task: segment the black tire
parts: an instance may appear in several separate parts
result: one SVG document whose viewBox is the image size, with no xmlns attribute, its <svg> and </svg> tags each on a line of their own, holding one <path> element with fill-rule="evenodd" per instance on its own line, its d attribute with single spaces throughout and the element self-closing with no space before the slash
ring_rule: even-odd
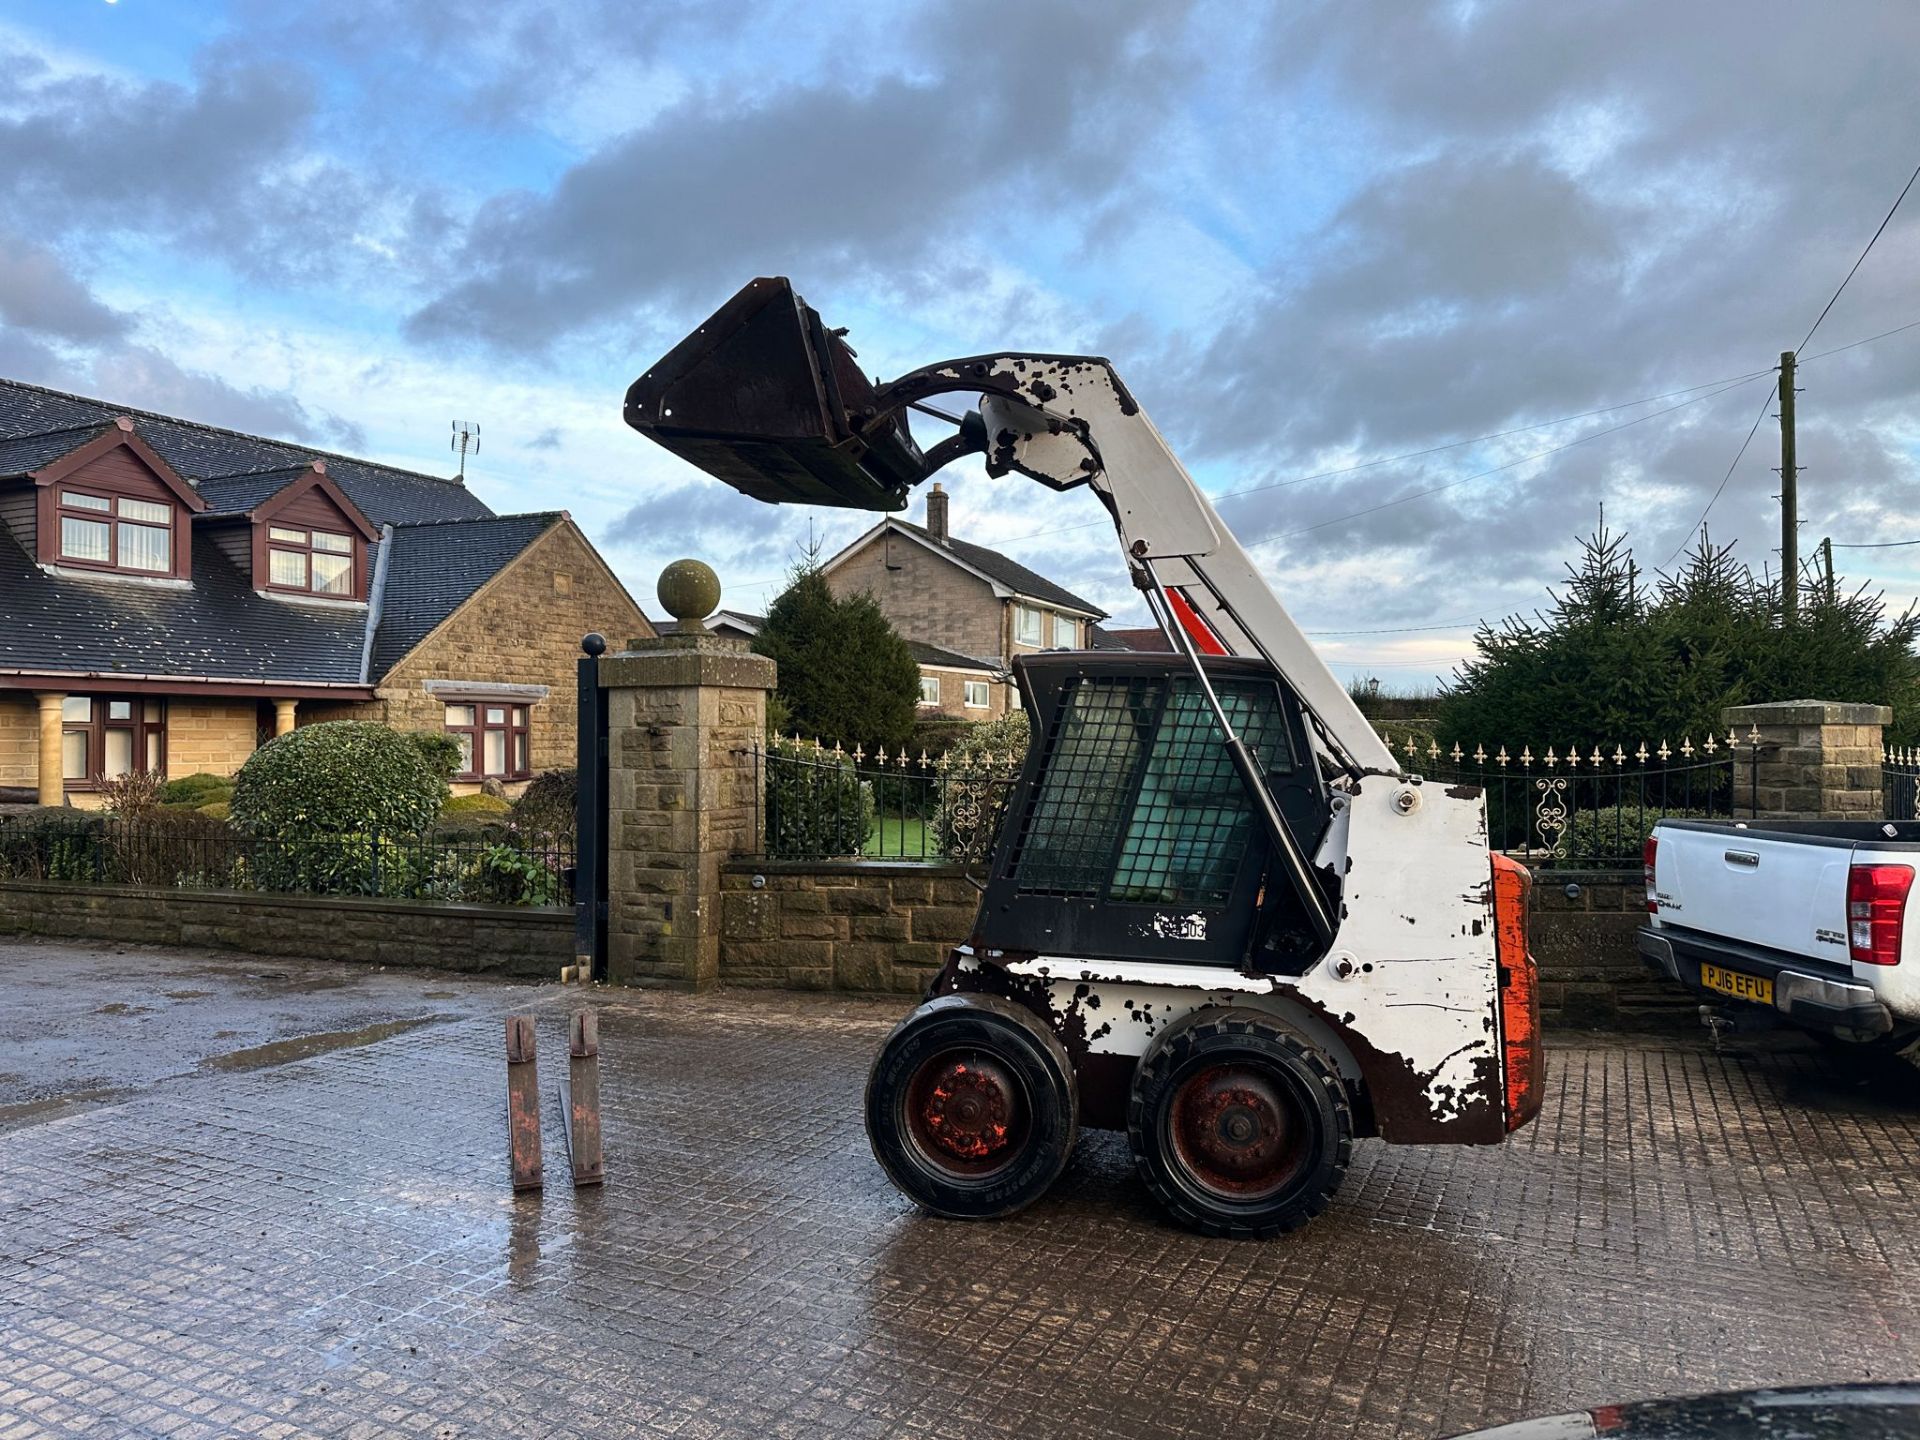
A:
<svg viewBox="0 0 1920 1440">
<path fill-rule="evenodd" d="M 1129 1136 L 1138 1168 L 1149 1191 L 1177 1222 L 1206 1234 L 1237 1238 L 1266 1238 L 1295 1229 L 1324 1210 L 1344 1179 L 1352 1151 L 1353 1119 L 1347 1090 L 1330 1060 L 1307 1038 L 1263 1011 L 1217 1007 L 1198 1010 L 1165 1031 L 1137 1068 L 1129 1103 Z"/>
<path fill-rule="evenodd" d="M 1071 1063 L 1059 1040 L 1031 1013 L 996 996 L 969 993 L 941 996 L 920 1006 L 891 1033 L 873 1064 L 866 1091 L 866 1125 L 873 1153 L 896 1187 L 926 1210 L 951 1219 L 987 1219 L 1011 1214 L 1038 1199 L 1055 1181 L 1071 1156 L 1077 1125 L 1077 1095 Z"/>
</svg>

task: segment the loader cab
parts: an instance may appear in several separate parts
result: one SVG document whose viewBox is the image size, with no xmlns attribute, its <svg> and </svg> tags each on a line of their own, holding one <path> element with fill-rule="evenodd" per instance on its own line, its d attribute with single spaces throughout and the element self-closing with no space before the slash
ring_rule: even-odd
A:
<svg viewBox="0 0 1920 1440">
<path fill-rule="evenodd" d="M 1220 966 L 1267 971 L 1297 970 L 1306 963 L 1291 891 L 1270 873 L 1268 835 L 1224 747 L 1217 722 L 1185 659 L 1171 654 L 1050 652 L 1016 659 L 1015 674 L 1033 730 L 1025 764 L 1006 806 L 975 932 L 982 948 L 1014 954 Z M 1217 656 L 1206 661 L 1207 674 L 1233 726 L 1255 753 L 1282 817 L 1306 854 L 1316 853 L 1330 818 L 1329 800 L 1298 701 L 1262 661 Z"/>
</svg>

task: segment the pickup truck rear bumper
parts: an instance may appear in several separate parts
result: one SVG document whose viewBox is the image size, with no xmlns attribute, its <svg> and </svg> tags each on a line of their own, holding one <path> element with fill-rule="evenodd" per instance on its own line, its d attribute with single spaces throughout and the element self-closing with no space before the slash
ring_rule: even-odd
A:
<svg viewBox="0 0 1920 1440">
<path fill-rule="evenodd" d="M 1700 966 L 1703 962 L 1773 980 L 1774 1008 L 1799 1025 L 1822 1029 L 1880 1036 L 1893 1030 L 1893 1015 L 1867 984 L 1813 972 L 1763 949 L 1666 927 L 1642 926 L 1637 933 L 1638 951 L 1645 965 L 1714 1000 L 1728 999 L 1701 985 Z"/>
</svg>

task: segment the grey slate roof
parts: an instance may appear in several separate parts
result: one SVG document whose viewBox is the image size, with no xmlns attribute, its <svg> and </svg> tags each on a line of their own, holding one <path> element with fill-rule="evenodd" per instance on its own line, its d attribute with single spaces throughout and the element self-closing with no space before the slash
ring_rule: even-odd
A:
<svg viewBox="0 0 1920 1440">
<path fill-rule="evenodd" d="M 245 515 L 309 471 L 307 466 L 281 468 L 247 475 L 201 481 L 196 488 L 208 506 L 206 516 Z"/>
<path fill-rule="evenodd" d="M 889 523 L 919 536 L 938 548 L 947 549 L 958 559 L 1007 588 L 1041 602 L 1064 607 L 1104 618 L 1107 612 L 1004 555 L 985 547 L 952 537 L 944 542 L 936 540 L 924 527 L 891 518 Z"/>
<path fill-rule="evenodd" d="M 907 644 L 916 662 L 921 665 L 945 668 L 983 670 L 996 672 L 1001 668 L 997 662 L 974 657 L 923 642 L 908 639 Z"/>
<path fill-rule="evenodd" d="M 204 534 L 194 535 L 192 586 L 42 572 L 4 527 L 0 532 L 0 669 L 319 683 L 358 683 L 365 622 L 363 609 L 286 603 L 256 594 L 245 577 Z"/>
<path fill-rule="evenodd" d="M 557 511 L 453 522 L 398 525 L 392 531 L 392 547 L 373 647 L 370 679 L 375 682 L 478 589 L 565 516 Z"/>
<path fill-rule="evenodd" d="M 370 608 L 318 605 L 264 596 L 195 523 L 191 586 L 43 571 L 0 526 L 0 669 L 303 683 L 372 683 L 529 544 L 563 518 L 561 512 L 502 517 L 454 481 L 0 379 L 0 478 L 19 477 L 87 443 L 123 413 L 134 419 L 136 433 L 209 502 L 202 520 L 246 513 L 305 473 L 315 459 L 375 526 L 394 526 L 368 676 L 361 680 Z M 381 544 L 370 547 L 369 565 L 379 566 Z"/>
<path fill-rule="evenodd" d="M 196 487 L 225 478 L 281 472 L 280 485 L 287 484 L 316 459 L 326 460 L 328 474 L 374 525 L 491 517 L 492 510 L 462 484 L 452 480 L 131 408 L 0 378 L 0 476 L 24 473 L 92 438 L 85 429 L 102 426 L 123 413 L 134 419 L 138 434 L 182 477 Z M 53 444 L 52 431 L 70 432 L 54 453 L 24 465 L 7 447 L 15 441 Z M 22 443 L 19 455 L 34 455 L 34 445 Z"/>
</svg>

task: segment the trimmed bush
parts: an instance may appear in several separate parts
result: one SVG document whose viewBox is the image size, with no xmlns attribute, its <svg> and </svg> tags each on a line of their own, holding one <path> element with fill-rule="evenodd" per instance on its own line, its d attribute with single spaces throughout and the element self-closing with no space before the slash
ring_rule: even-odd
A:
<svg viewBox="0 0 1920 1440">
<path fill-rule="evenodd" d="M 218 776 L 207 772 L 199 772 L 169 781 L 161 789 L 159 797 L 161 805 L 175 805 L 195 809 L 213 802 L 231 800 L 235 782 L 229 777 Z"/>
<path fill-rule="evenodd" d="M 248 759 L 237 776 L 230 809 L 234 823 L 250 833 L 284 838 L 319 833 L 412 836 L 426 832 L 438 816 L 445 791 L 445 782 L 419 743 L 383 725 L 357 721 L 331 721 L 300 727 L 269 742 Z"/>
<path fill-rule="evenodd" d="M 541 834 L 570 835 L 575 832 L 577 820 L 577 772 L 571 768 L 542 772 L 532 780 L 512 807 L 513 822 L 524 831 Z"/>
<path fill-rule="evenodd" d="M 194 813 L 224 822 L 229 820 L 231 812 L 231 801 L 222 799 L 210 802 L 206 804 L 194 807 Z"/>
<path fill-rule="evenodd" d="M 862 782 L 852 759 L 806 743 L 772 740 L 768 741 L 765 781 L 766 854 L 771 858 L 804 859 L 843 858 L 860 855 L 873 828 L 875 807 L 870 787 Z"/>
<path fill-rule="evenodd" d="M 442 817 L 466 815 L 506 815 L 514 809 L 510 803 L 498 797 L 482 793 L 450 797 L 441 808 Z"/>
</svg>

